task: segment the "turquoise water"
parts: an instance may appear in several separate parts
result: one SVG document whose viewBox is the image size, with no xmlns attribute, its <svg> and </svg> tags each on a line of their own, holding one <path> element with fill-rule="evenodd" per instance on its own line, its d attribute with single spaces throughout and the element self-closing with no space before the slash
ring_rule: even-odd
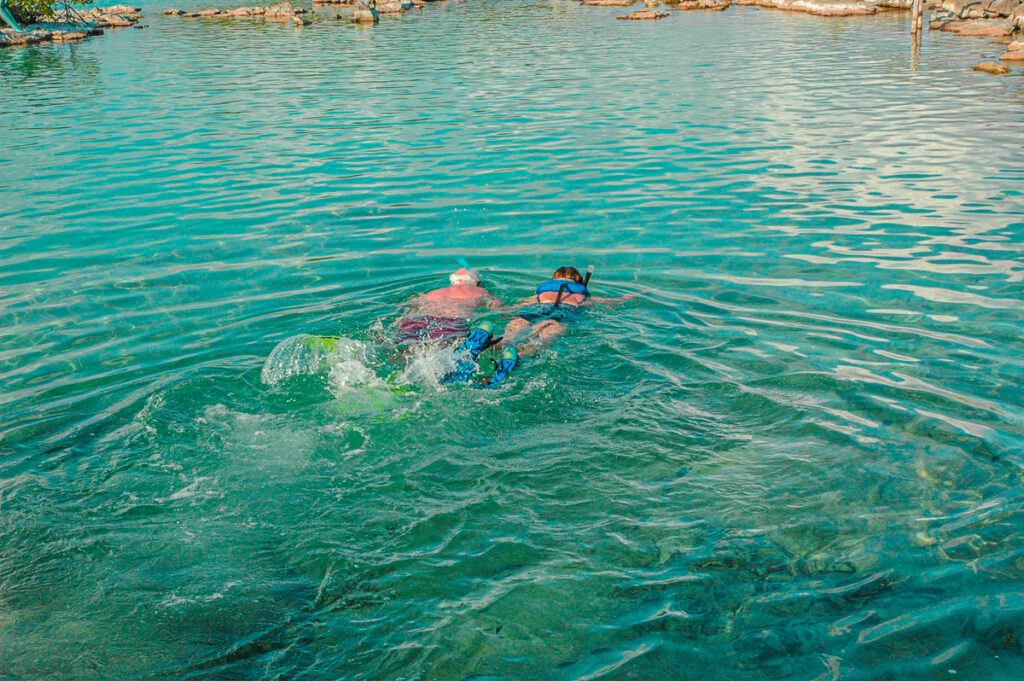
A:
<svg viewBox="0 0 1024 681">
<path fill-rule="evenodd" d="M 111 31 L 98 40 L 0 51 L 0 602 L 0 679 L 1024 679 L 1024 399 L 1024 239 L 1022 79 L 973 73 L 969 67 L 1002 51 L 983 40 L 931 34 L 913 55 L 905 15 L 836 20 L 738 7 L 722 13 L 678 13 L 659 23 L 615 22 L 615 11 L 562 2 L 452 0 L 365 29 L 330 21 L 302 29 L 259 22 L 169 19 L 146 3 L 146 30 Z M 460 255 L 479 267 L 500 298 L 517 301 L 558 264 L 594 265 L 596 295 L 642 294 L 634 302 L 594 311 L 495 390 L 437 387 L 445 352 L 423 348 L 406 363 L 373 341 L 410 297 L 442 283 Z M 287 355 L 304 332 L 345 337 L 336 353 Z"/>
</svg>

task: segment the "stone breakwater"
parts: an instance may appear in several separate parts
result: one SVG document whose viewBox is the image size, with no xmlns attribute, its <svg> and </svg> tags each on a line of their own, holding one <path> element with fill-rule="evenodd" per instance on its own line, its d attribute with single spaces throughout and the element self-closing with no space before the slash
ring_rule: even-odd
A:
<svg viewBox="0 0 1024 681">
<path fill-rule="evenodd" d="M 166 9 L 162 14 L 187 18 L 262 18 L 275 21 L 290 22 L 298 26 L 310 25 L 316 15 L 308 10 L 294 7 L 289 1 L 270 6 L 245 6 L 232 9 L 220 9 L 214 8 L 195 11 L 186 11 L 178 9 Z M 352 21 L 358 23 L 378 23 L 380 14 L 399 14 L 415 8 L 423 7 L 430 2 L 442 2 L 446 0 L 312 0 L 312 6 L 340 6 L 353 7 Z M 334 15 L 333 19 L 342 19 L 344 15 Z"/>
<path fill-rule="evenodd" d="M 67 42 L 81 40 L 89 36 L 104 34 L 104 29 L 111 28 L 131 27 L 144 28 L 138 23 L 142 20 L 141 8 L 124 5 L 115 5 L 70 11 L 59 21 L 41 21 L 26 25 L 24 31 L 18 32 L 8 27 L 0 28 L 0 47 L 11 47 L 29 45 L 47 42 Z"/>
</svg>

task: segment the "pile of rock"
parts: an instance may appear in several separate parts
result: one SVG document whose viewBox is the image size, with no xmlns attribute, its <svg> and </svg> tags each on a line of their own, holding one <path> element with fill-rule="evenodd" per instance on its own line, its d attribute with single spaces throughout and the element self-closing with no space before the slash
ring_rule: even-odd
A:
<svg viewBox="0 0 1024 681">
<path fill-rule="evenodd" d="M 868 0 L 732 0 L 738 5 L 749 5 L 791 11 L 795 11 L 820 16 L 838 17 L 872 15 L 889 8 Z"/>
<path fill-rule="evenodd" d="M 733 0 L 677 0 L 674 2 L 666 2 L 676 10 L 681 11 L 700 10 L 723 11 L 731 6 Z"/>
<path fill-rule="evenodd" d="M 26 26 L 24 32 L 17 32 L 7 27 L 0 28 L 0 47 L 31 45 L 46 42 L 67 42 L 79 40 L 91 35 L 102 35 L 104 28 L 113 28 L 135 26 L 142 27 L 139 23 L 142 17 L 141 8 L 123 5 L 103 6 L 76 11 L 77 19 L 76 23 L 56 22 L 39 22 Z"/>
<path fill-rule="evenodd" d="M 86 22 L 101 28 L 114 28 L 134 26 L 142 19 L 142 8 L 124 5 L 115 5 L 105 7 L 95 7 L 77 11 L 78 16 Z"/>
<path fill-rule="evenodd" d="M 1024 27 L 1024 0 L 942 0 L 939 10 L 933 13 L 929 26 L 932 30 L 940 30 L 962 34 L 989 37 L 998 37 L 1009 36 L 1014 30 Z"/>
<path fill-rule="evenodd" d="M 620 20 L 657 20 L 665 18 L 669 16 L 669 12 L 649 10 L 646 9 L 633 12 L 629 14 L 617 16 L 616 18 Z"/>
<path fill-rule="evenodd" d="M 233 9 L 222 10 L 217 8 L 213 8 L 190 12 L 178 9 L 166 9 L 163 13 L 170 16 L 178 16 L 186 18 L 205 18 L 209 17 L 232 18 L 248 18 L 259 17 L 273 21 L 290 22 L 300 26 L 310 25 L 310 20 L 304 16 L 309 10 L 295 7 L 288 1 L 274 5 L 265 7 L 253 6 L 245 6 Z"/>
<path fill-rule="evenodd" d="M 1024 0 L 941 0 L 941 4 L 932 15 L 928 28 L 962 35 L 992 38 L 996 43 L 1007 44 L 1006 52 L 1000 57 L 1000 61 L 1024 66 L 1024 38 L 1020 33 L 1024 28 Z M 976 65 L 974 69 L 982 72 L 999 75 L 1011 72 L 1006 64 L 990 61 Z"/>
<path fill-rule="evenodd" d="M 303 26 L 311 23 L 308 10 L 294 7 L 290 2 L 285 1 L 268 7 L 248 6 L 224 10 L 214 8 L 190 12 L 178 9 L 168 9 L 162 12 L 166 15 L 188 18 L 205 18 L 209 17 L 226 18 L 250 18 L 261 17 L 269 20 L 288 21 Z M 401 13 L 413 8 L 424 6 L 428 0 L 313 0 L 312 4 L 316 6 L 331 5 L 356 5 L 351 20 L 358 23 L 375 23 L 379 21 L 379 14 L 392 14 Z M 340 14 L 334 18 L 341 18 Z"/>
<path fill-rule="evenodd" d="M 869 15 L 888 10 L 909 10 L 914 0 L 663 0 L 665 5 L 679 11 L 694 10 L 723 11 L 733 4 L 793 11 L 822 16 L 850 16 Z M 581 0 L 585 5 L 598 6 L 629 7 L 640 0 Z M 625 18 L 632 15 L 626 15 L 618 18 Z"/>
</svg>

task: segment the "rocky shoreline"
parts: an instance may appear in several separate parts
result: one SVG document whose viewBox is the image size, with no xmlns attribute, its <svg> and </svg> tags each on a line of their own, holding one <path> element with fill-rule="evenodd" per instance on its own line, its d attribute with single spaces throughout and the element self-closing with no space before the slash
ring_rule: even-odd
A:
<svg viewBox="0 0 1024 681">
<path fill-rule="evenodd" d="M 997 75 L 1011 73 L 1010 65 L 1024 67 L 1024 0 L 926 0 L 925 6 L 932 11 L 929 29 L 969 36 L 990 38 L 996 44 L 1006 45 L 1005 51 L 998 60 L 975 65 L 974 70 Z M 616 16 L 618 20 L 660 20 L 670 16 L 667 10 L 682 11 L 699 10 L 724 11 L 732 5 L 751 6 L 804 13 L 824 17 L 844 17 L 867 16 L 885 12 L 910 10 L 914 0 L 580 0 L 581 4 L 598 7 L 630 7 L 643 1 L 647 9 Z"/>
<path fill-rule="evenodd" d="M 124 5 L 111 6 L 74 10 L 54 21 L 33 23 L 26 26 L 24 31 L 18 32 L 6 26 L 0 28 L 0 47 L 24 46 L 46 42 L 67 42 L 81 40 L 89 36 L 104 34 L 104 29 L 128 27 L 145 28 L 139 23 L 142 19 L 141 8 Z"/>
<path fill-rule="evenodd" d="M 189 12 L 178 9 L 168 9 L 163 11 L 164 15 L 188 18 L 245 18 L 262 17 L 266 19 L 281 21 L 289 21 L 299 26 L 309 25 L 312 21 L 308 18 L 311 13 L 307 10 L 293 7 L 291 3 L 286 1 L 269 7 L 243 7 L 232 9 L 211 9 Z M 356 23 L 378 23 L 380 14 L 399 14 L 415 8 L 423 7 L 430 2 L 443 2 L 447 0 L 312 0 L 312 6 L 337 6 L 354 7 L 350 20 Z M 344 15 L 334 15 L 334 19 L 342 19 Z"/>
<path fill-rule="evenodd" d="M 929 29 L 988 39 L 1006 48 L 998 60 L 980 63 L 974 70 L 999 75 L 1012 72 L 1011 67 L 1024 67 L 1024 0 L 926 0 L 927 7 L 932 10 Z M 798 12 L 825 17 L 855 17 L 895 11 L 910 11 L 913 0 L 580 0 L 581 4 L 598 7 L 628 7 L 644 2 L 646 9 L 615 16 L 623 20 L 660 20 L 669 17 L 671 11 L 723 11 L 734 5 Z M 143 28 L 141 8 L 123 5 L 67 11 L 59 21 L 33 23 L 21 33 L 7 27 L 0 28 L 0 47 L 29 45 L 44 42 L 66 42 L 101 34 L 108 28 L 129 27 Z M 162 11 L 164 15 L 191 18 L 261 19 L 307 26 L 316 18 L 326 17 L 285 1 L 271 6 L 244 6 L 231 9 L 206 9 L 195 11 L 169 9 Z M 340 6 L 353 8 L 350 15 L 336 14 L 330 18 L 368 24 L 377 23 L 381 14 L 398 14 L 442 0 L 312 0 L 312 6 Z"/>
</svg>

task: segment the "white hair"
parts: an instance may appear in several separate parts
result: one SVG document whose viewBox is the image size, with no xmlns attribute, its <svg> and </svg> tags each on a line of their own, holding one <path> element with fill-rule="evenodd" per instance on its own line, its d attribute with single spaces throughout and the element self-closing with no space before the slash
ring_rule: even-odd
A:
<svg viewBox="0 0 1024 681">
<path fill-rule="evenodd" d="M 480 275 L 474 270 L 468 270 L 464 268 L 461 268 L 450 275 L 449 278 L 451 285 L 458 285 L 462 284 L 467 285 L 477 285 L 480 283 L 481 279 Z"/>
</svg>

